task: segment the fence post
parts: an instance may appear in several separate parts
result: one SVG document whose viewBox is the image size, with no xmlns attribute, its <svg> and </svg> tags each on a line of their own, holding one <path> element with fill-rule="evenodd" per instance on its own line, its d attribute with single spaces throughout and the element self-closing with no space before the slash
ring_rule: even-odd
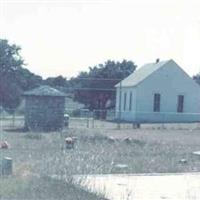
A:
<svg viewBox="0 0 200 200">
<path fill-rule="evenodd" d="M 123 81 L 120 81 L 120 86 L 119 93 L 119 110 L 118 123 L 118 129 L 121 129 L 121 97 L 122 93 L 121 95 L 122 84 L 121 83 Z"/>
<path fill-rule="evenodd" d="M 94 128 L 94 119 L 95 121 L 94 116 L 95 118 L 94 113 L 94 109 L 92 112 L 92 128 Z"/>
<path fill-rule="evenodd" d="M 165 113 L 163 111 L 162 124 L 162 129 L 165 129 Z"/>
<path fill-rule="evenodd" d="M 87 113 L 87 128 L 89 128 L 89 110 Z"/>
<path fill-rule="evenodd" d="M 14 110 L 12 120 L 12 125 L 14 129 L 15 123 L 15 112 Z"/>
</svg>

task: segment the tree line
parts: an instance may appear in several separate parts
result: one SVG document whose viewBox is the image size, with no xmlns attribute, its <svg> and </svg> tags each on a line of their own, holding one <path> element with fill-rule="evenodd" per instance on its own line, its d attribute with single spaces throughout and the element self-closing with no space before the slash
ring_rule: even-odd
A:
<svg viewBox="0 0 200 200">
<path fill-rule="evenodd" d="M 0 106 L 10 112 L 14 112 L 19 105 L 22 99 L 22 92 L 32 89 L 41 85 L 48 85 L 58 89 L 66 93 L 70 97 L 79 102 L 84 104 L 87 109 L 94 110 L 104 110 L 108 108 L 114 108 L 115 104 L 115 90 L 114 86 L 120 81 L 135 71 L 136 67 L 137 67 L 133 61 L 124 60 L 121 62 L 109 60 L 102 64 L 100 64 L 90 67 L 88 72 L 84 71 L 79 73 L 79 75 L 68 80 L 62 75 L 55 77 L 50 77 L 43 79 L 42 77 L 31 72 L 26 68 L 26 64 L 20 54 L 21 49 L 19 45 L 14 44 L 10 44 L 7 39 L 0 39 Z M 198 84 L 200 84 L 200 73 L 192 77 Z"/>
<path fill-rule="evenodd" d="M 103 110 L 109 107 L 113 107 L 115 98 L 115 90 L 114 85 L 126 77 L 130 74 L 136 69 L 136 65 L 131 61 L 124 60 L 120 62 L 109 60 L 102 64 L 97 65 L 89 68 L 88 72 L 83 71 L 79 73 L 79 75 L 68 80 L 68 79 L 61 75 L 56 77 L 50 77 L 43 79 L 42 77 L 31 72 L 26 68 L 26 64 L 20 54 L 21 47 L 15 44 L 10 44 L 8 40 L 4 39 L 0 39 L 0 106 L 10 112 L 14 112 L 19 105 L 22 99 L 22 92 L 32 89 L 41 85 L 48 85 L 58 89 L 64 92 L 76 101 L 84 104 L 86 108 L 91 109 L 89 110 L 98 109 Z"/>
</svg>

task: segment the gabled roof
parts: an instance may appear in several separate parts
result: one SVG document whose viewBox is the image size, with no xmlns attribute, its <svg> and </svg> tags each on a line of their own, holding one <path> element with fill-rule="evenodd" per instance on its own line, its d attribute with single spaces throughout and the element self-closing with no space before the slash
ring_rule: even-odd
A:
<svg viewBox="0 0 200 200">
<path fill-rule="evenodd" d="M 137 85 L 150 75 L 154 72 L 161 68 L 162 67 L 170 61 L 172 60 L 166 60 L 168 61 L 163 61 L 156 63 L 151 63 L 143 65 L 143 66 L 128 76 L 128 77 L 121 81 L 121 86 L 124 87 L 135 86 Z M 120 82 L 114 86 L 116 87 L 120 87 Z"/>
<path fill-rule="evenodd" d="M 24 92 L 23 96 L 51 96 L 54 97 L 52 96 L 56 97 L 58 96 L 62 97 L 66 96 L 65 94 L 56 89 L 46 85 L 42 85 L 44 86 L 41 86 L 32 90 L 25 92 Z"/>
</svg>

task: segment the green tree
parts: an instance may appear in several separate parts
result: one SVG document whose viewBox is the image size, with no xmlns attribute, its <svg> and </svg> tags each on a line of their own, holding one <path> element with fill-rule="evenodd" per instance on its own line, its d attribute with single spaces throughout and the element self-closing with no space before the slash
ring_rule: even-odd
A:
<svg viewBox="0 0 200 200">
<path fill-rule="evenodd" d="M 61 91 L 65 93 L 69 93 L 69 84 L 68 80 L 64 77 L 60 75 L 61 76 L 53 77 L 49 77 L 43 81 L 43 84 L 48 85 Z"/>
<path fill-rule="evenodd" d="M 18 105 L 20 100 L 20 96 L 19 94 L 21 90 L 19 86 L 15 83 L 16 79 L 16 72 L 23 64 L 24 66 L 24 62 L 19 53 L 20 49 L 20 47 L 15 45 L 10 45 L 7 40 L 0 40 L 0 102 L 1 104 L 4 108 L 13 109 Z"/>
<path fill-rule="evenodd" d="M 35 75 L 28 70 L 23 67 L 25 65 L 20 53 L 21 48 L 18 46 L 14 44 L 9 44 L 8 40 L 4 40 L 0 39 L 0 103 L 3 107 L 9 111 L 13 111 L 19 104 L 21 99 L 21 95 L 24 90 L 27 90 L 37 86 L 42 83 L 42 78 L 38 76 Z"/>
<path fill-rule="evenodd" d="M 60 75 L 61 76 L 54 77 L 50 77 L 45 80 L 44 81 L 45 84 L 53 87 L 65 87 L 67 85 L 67 81 L 65 77 L 64 79 L 64 77 Z"/>
<path fill-rule="evenodd" d="M 16 69 L 15 75 L 15 79 L 17 83 L 21 88 L 24 92 L 24 90 L 29 90 L 33 88 L 37 87 L 43 83 L 42 77 L 37 75 L 36 75 L 28 70 L 28 69 L 21 67 L 17 70 Z"/>
<path fill-rule="evenodd" d="M 108 105 L 107 106 L 108 101 L 112 102 L 110 106 L 114 106 L 115 98 L 115 90 L 114 86 L 121 80 L 128 76 L 130 74 L 136 69 L 136 65 L 131 61 L 128 61 L 124 60 L 121 62 L 117 62 L 109 60 L 103 64 L 100 64 L 96 66 L 92 67 L 89 68 L 89 72 L 81 72 L 76 78 L 72 78 L 70 81 L 71 86 L 75 89 L 74 98 L 76 100 L 86 105 L 87 108 L 91 110 L 106 110 Z M 105 112 L 101 112 L 101 116 L 98 115 L 98 117 L 105 118 Z"/>
</svg>

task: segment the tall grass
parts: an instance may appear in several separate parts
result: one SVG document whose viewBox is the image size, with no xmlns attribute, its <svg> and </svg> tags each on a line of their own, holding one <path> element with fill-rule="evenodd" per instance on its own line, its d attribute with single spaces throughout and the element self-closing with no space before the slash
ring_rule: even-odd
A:
<svg viewBox="0 0 200 200">
<path fill-rule="evenodd" d="M 24 177 L 34 177 L 37 183 L 38 178 L 56 175 L 65 179 L 71 185 L 72 176 L 79 174 L 99 174 L 122 173 L 134 173 L 177 172 L 200 171 L 200 162 L 199 158 L 192 156 L 192 152 L 199 150 L 199 146 L 200 134 L 196 131 L 189 132 L 185 130 L 178 131 L 158 130 L 128 130 L 124 131 L 110 130 L 84 129 L 69 129 L 61 133 L 55 132 L 46 134 L 42 133 L 35 135 L 36 133 L 4 132 L 3 137 L 11 145 L 10 149 L 0 152 L 1 157 L 8 156 L 13 158 L 14 168 L 14 177 L 18 178 L 11 180 L 10 185 L 14 187 L 13 191 L 19 190 L 19 188 L 15 189 L 15 185 L 19 185 L 16 181 L 20 180 L 22 186 L 21 191 L 23 190 Z M 67 136 L 77 136 L 77 141 L 73 150 L 65 149 L 64 138 Z M 0 182 L 4 188 L 4 193 L 13 193 L 6 189 L 7 185 L 1 178 Z M 183 158 L 187 160 L 185 164 L 178 162 Z M 119 164 L 128 166 L 124 168 L 115 167 Z M 130 137 L 130 140 L 125 140 L 123 136 Z M 29 183 L 30 188 L 33 187 Z"/>
</svg>

